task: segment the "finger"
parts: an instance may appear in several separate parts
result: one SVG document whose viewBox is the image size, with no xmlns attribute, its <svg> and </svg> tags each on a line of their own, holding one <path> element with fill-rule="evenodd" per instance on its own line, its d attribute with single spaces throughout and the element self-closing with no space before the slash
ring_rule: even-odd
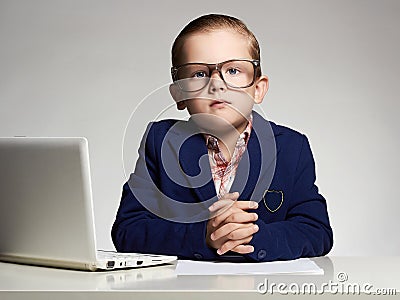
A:
<svg viewBox="0 0 400 300">
<path fill-rule="evenodd" d="M 239 228 L 241 224 L 232 223 L 228 223 L 215 230 L 210 236 L 211 240 L 216 241 L 227 235 L 231 232 Z"/>
<path fill-rule="evenodd" d="M 254 201 L 237 201 L 227 200 L 223 199 L 225 200 L 219 200 L 209 207 L 210 212 L 212 213 L 211 217 L 219 216 L 220 215 L 226 212 L 231 208 L 233 207 L 237 209 L 244 210 L 253 209 L 257 209 L 258 207 L 258 203 Z"/>
<path fill-rule="evenodd" d="M 212 222 L 212 226 L 217 227 L 221 224 L 224 223 L 244 223 L 253 222 L 257 220 L 258 218 L 258 214 L 256 213 L 251 213 L 241 210 L 237 208 L 232 208 L 227 211 L 219 215 L 215 216 L 213 221 Z"/>
<path fill-rule="evenodd" d="M 238 201 L 227 200 L 223 199 L 225 200 L 219 200 L 209 207 L 209 210 L 213 212 L 223 209 L 227 206 L 229 207 L 234 206 L 237 208 L 244 210 L 255 209 L 259 208 L 258 207 L 258 202 L 252 201 L 242 201 L 244 200 Z"/>
<path fill-rule="evenodd" d="M 238 199 L 239 195 L 238 191 L 233 193 L 228 193 L 226 194 L 217 201 L 210 206 L 209 209 L 210 211 L 214 211 L 222 208 L 227 205 L 230 205 Z"/>
<path fill-rule="evenodd" d="M 252 238 L 252 236 L 245 239 L 239 240 L 229 240 L 224 243 L 217 251 L 218 254 L 220 255 L 224 254 L 229 251 L 240 245 L 248 245 Z"/>
<path fill-rule="evenodd" d="M 239 212 L 237 213 L 233 213 L 223 220 L 223 222 L 228 223 L 245 223 L 254 222 L 258 220 L 258 215 L 257 213 Z M 212 224 L 214 226 L 218 226 L 214 224 L 219 221 L 218 219 L 219 217 L 220 216 L 216 217 Z"/>
<path fill-rule="evenodd" d="M 229 223 L 224 225 L 216 230 L 211 234 L 210 238 L 215 241 L 222 238 L 225 238 L 233 240 L 237 240 L 245 238 L 250 236 L 259 230 L 258 225 L 255 225 L 251 223 L 249 224 L 245 224 Z"/>
<path fill-rule="evenodd" d="M 212 204 L 209 208 L 209 210 L 210 212 L 219 213 L 219 211 L 224 211 L 228 209 L 234 205 L 235 201 L 236 200 L 226 199 L 220 199 Z"/>
<path fill-rule="evenodd" d="M 239 196 L 240 195 L 239 192 L 234 192 L 232 193 L 227 193 L 223 195 L 220 199 L 220 200 L 223 199 L 232 199 L 236 200 Z"/>
<path fill-rule="evenodd" d="M 215 214 L 213 214 L 213 219 L 212 226 L 217 227 L 224 222 L 227 223 L 229 223 L 224 221 L 229 217 L 234 214 L 245 213 L 247 213 L 242 210 L 234 207 L 231 207 L 225 211 L 220 210 Z"/>
<path fill-rule="evenodd" d="M 234 203 L 235 207 L 239 208 L 243 210 L 256 209 L 258 208 L 258 202 L 254 201 L 248 201 L 240 200 L 242 201 L 237 201 Z"/>
<path fill-rule="evenodd" d="M 243 208 L 257 208 L 258 204 L 258 203 L 251 201 L 236 201 L 234 205 L 224 210 L 222 209 L 218 210 L 211 214 L 211 218 L 215 218 L 212 224 L 215 227 L 219 226 L 221 223 L 236 222 L 235 220 L 227 220 L 231 215 L 239 213 L 247 213 Z M 254 213 L 249 216 L 249 221 L 236 221 L 240 223 L 256 221 L 258 219 L 258 215 Z M 232 218 L 236 218 L 234 217 L 232 216 Z"/>
<path fill-rule="evenodd" d="M 230 232 L 230 233 L 226 235 L 226 238 L 230 240 L 240 240 L 251 236 L 257 232 L 258 232 L 259 228 L 258 225 L 252 225 L 248 227 L 239 228 Z"/>
<path fill-rule="evenodd" d="M 239 245 L 229 250 L 240 254 L 248 254 L 254 252 L 254 247 L 251 245 Z"/>
</svg>

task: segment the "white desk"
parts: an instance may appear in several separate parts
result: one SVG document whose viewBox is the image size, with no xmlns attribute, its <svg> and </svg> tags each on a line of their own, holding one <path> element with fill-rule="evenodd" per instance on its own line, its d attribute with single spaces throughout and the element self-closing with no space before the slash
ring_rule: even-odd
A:
<svg viewBox="0 0 400 300">
<path fill-rule="evenodd" d="M 221 276 L 176 276 L 174 270 L 176 265 L 171 265 L 119 271 L 99 272 L 88 272 L 21 265 L 5 263 L 0 263 L 0 299 L 86 299 L 132 299 L 137 297 L 141 299 L 210 299 L 214 298 L 236 300 L 260 299 L 264 297 L 282 297 L 282 293 L 276 291 L 271 294 L 260 294 L 256 288 L 267 279 L 269 284 L 273 283 L 277 284 L 296 285 L 300 287 L 305 283 L 313 283 L 319 291 L 321 286 L 330 281 L 339 284 L 337 274 L 344 271 L 348 277 L 342 284 L 346 289 L 349 284 L 359 284 L 362 288 L 365 283 L 372 286 L 371 291 L 378 289 L 394 289 L 398 297 L 400 293 L 400 257 L 322 257 L 313 259 L 318 265 L 324 269 L 325 275 L 243 275 Z M 325 297 L 350 296 L 339 291 L 336 295 L 326 291 L 321 296 Z M 294 299 L 302 299 L 311 296 L 301 293 Z"/>
</svg>

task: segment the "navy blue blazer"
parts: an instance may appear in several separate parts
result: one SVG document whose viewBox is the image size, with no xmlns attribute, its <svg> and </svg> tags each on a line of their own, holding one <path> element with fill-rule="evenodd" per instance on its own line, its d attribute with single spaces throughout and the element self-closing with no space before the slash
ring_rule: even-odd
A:
<svg viewBox="0 0 400 300">
<path fill-rule="evenodd" d="M 134 171 L 124 186 L 120 205 L 112 230 L 112 239 L 118 252 L 135 252 L 176 255 L 180 258 L 203 260 L 217 260 L 223 258 L 213 249 L 206 245 L 206 225 L 209 212 L 207 208 L 217 199 L 208 159 L 206 143 L 203 136 L 191 121 L 180 121 L 170 119 L 150 123 L 143 137 L 139 151 L 139 157 Z M 230 192 L 240 192 L 239 200 L 252 200 L 260 203 L 255 211 L 259 217 L 256 223 L 260 230 L 254 234 L 250 244 L 254 246 L 254 252 L 242 256 L 248 261 L 262 261 L 283 260 L 324 255 L 329 252 L 333 244 L 333 235 L 328 216 L 326 202 L 315 184 L 315 166 L 309 143 L 305 136 L 293 130 L 266 120 L 253 110 L 253 129 L 248 142 L 247 149 L 240 162 Z"/>
</svg>

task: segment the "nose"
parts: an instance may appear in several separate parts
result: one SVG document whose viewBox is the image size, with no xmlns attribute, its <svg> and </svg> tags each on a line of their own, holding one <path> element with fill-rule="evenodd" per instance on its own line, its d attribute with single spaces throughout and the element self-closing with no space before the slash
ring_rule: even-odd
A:
<svg viewBox="0 0 400 300">
<path fill-rule="evenodd" d="M 220 71 L 214 70 L 210 77 L 209 90 L 209 91 L 214 93 L 220 91 L 224 91 L 228 88 L 227 87 L 219 72 Z"/>
</svg>

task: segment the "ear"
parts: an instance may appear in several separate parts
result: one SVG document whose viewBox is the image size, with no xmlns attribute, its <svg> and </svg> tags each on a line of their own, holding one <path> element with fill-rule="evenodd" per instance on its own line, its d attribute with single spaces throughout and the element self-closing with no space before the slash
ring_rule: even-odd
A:
<svg viewBox="0 0 400 300">
<path fill-rule="evenodd" d="M 177 109 L 180 110 L 184 110 L 186 107 L 186 101 L 181 99 L 183 99 L 183 98 L 181 89 L 174 83 L 173 83 L 169 86 L 169 90 L 172 97 L 176 103 L 177 105 Z"/>
<path fill-rule="evenodd" d="M 255 88 L 254 101 L 256 104 L 260 104 L 263 100 L 264 97 L 268 90 L 269 86 L 269 80 L 267 76 L 263 75 L 257 79 L 255 83 Z"/>
</svg>

